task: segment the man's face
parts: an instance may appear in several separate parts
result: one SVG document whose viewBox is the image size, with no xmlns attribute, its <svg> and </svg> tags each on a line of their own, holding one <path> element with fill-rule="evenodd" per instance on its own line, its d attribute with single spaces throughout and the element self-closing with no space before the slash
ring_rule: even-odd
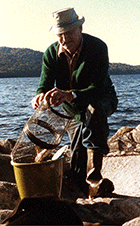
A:
<svg viewBox="0 0 140 226">
<path fill-rule="evenodd" d="M 57 35 L 59 40 L 59 44 L 60 42 L 65 50 L 66 49 L 70 54 L 72 54 L 76 51 L 79 46 L 81 42 L 82 36 L 82 26 L 79 27 L 73 30 Z"/>
</svg>

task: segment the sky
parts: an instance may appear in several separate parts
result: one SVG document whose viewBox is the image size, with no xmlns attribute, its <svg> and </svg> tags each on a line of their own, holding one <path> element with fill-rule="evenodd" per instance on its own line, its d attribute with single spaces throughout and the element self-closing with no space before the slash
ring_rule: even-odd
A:
<svg viewBox="0 0 140 226">
<path fill-rule="evenodd" d="M 83 26 L 83 32 L 98 37 L 104 41 L 108 45 L 109 59 L 111 63 L 124 63 L 132 65 L 140 65 L 140 0 L 0 0 L 0 46 L 20 48 L 28 48 L 44 52 L 50 44 L 57 40 L 57 38 L 52 31 L 48 29 L 54 24 L 54 20 L 52 17 L 52 12 L 68 7 L 74 7 L 78 15 L 83 15 L 85 18 L 85 22 Z"/>
</svg>

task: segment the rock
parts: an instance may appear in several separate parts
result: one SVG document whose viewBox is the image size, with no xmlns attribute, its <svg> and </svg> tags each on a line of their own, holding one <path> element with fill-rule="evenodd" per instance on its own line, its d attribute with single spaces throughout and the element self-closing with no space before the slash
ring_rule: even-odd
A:
<svg viewBox="0 0 140 226">
<path fill-rule="evenodd" d="M 16 142 L 16 140 L 12 139 L 4 139 L 6 140 L 1 140 L 0 143 L 0 170 L 1 168 L 0 173 L 0 181 L 16 182 L 15 181 L 14 175 L 13 168 L 10 163 L 11 159 L 10 155 L 11 151 L 14 146 Z"/>
<path fill-rule="evenodd" d="M 11 164 L 10 163 L 11 159 L 10 155 L 6 154 L 0 154 L 0 170 L 1 168 L 0 173 L 0 181 L 6 181 L 15 183 L 15 180 L 13 168 Z"/>
<path fill-rule="evenodd" d="M 99 223 L 102 225 L 120 225 L 133 219 L 140 216 L 140 209 L 138 205 L 139 201 L 140 203 L 140 198 L 135 198 L 123 196 L 115 194 L 111 194 L 107 197 L 103 198 L 104 197 L 100 197 L 93 199 L 89 200 L 89 199 L 78 198 L 76 202 L 77 206 L 72 205 L 74 209 L 78 215 L 83 221 L 95 223 Z"/>
<path fill-rule="evenodd" d="M 129 197 L 123 196 L 121 197 L 120 195 L 120 198 L 115 200 L 113 200 L 111 201 L 111 205 L 114 206 L 120 211 L 124 213 L 127 219 L 127 220 L 131 220 L 132 219 L 140 216 L 140 196 L 139 198 L 135 197 Z"/>
<path fill-rule="evenodd" d="M 122 226 L 139 226 L 140 224 L 140 217 L 138 217 L 134 219 L 123 224 Z"/>
<path fill-rule="evenodd" d="M 1 140 L 0 143 L 0 153 L 6 154 L 10 154 L 11 152 L 11 150 L 14 146 L 16 142 L 16 140 L 12 139 L 4 139 L 6 140 Z"/>
<path fill-rule="evenodd" d="M 108 155 L 109 156 L 116 156 L 131 155 L 131 154 L 135 155 L 139 155 L 140 153 L 140 126 L 139 124 L 136 128 L 130 127 L 123 127 L 118 130 L 108 141 L 108 146 L 109 144 L 110 151 Z"/>
<path fill-rule="evenodd" d="M 77 202 L 78 208 L 76 209 L 75 210 L 79 217 L 84 221 L 93 223 L 97 223 L 100 225 L 121 225 L 125 222 L 127 221 L 127 216 L 124 215 L 126 214 L 122 212 L 116 207 L 111 205 L 111 202 L 113 198 L 104 198 L 98 197 L 100 198 L 91 199 L 91 200 L 80 198 L 77 199 Z"/>
<path fill-rule="evenodd" d="M 13 211 L 11 210 L 6 209 L 4 210 L 0 210 L 0 225 L 6 217 Z"/>
<path fill-rule="evenodd" d="M 19 195 L 16 184 L 7 182 L 0 182 L 0 209 L 10 209 L 10 210 L 14 209 L 17 204 L 19 200 Z"/>
<path fill-rule="evenodd" d="M 140 125 L 137 126 L 137 127 L 133 129 L 131 133 L 135 142 L 139 144 L 140 144 Z"/>
<path fill-rule="evenodd" d="M 140 197 L 140 172 L 139 168 L 140 164 L 140 154 L 139 156 L 135 155 L 130 155 L 132 156 L 125 156 L 117 157 L 119 156 L 113 157 L 104 157 L 103 160 L 102 174 L 104 178 L 107 178 L 113 181 L 115 188 L 114 192 L 118 194 L 131 196 Z"/>
</svg>

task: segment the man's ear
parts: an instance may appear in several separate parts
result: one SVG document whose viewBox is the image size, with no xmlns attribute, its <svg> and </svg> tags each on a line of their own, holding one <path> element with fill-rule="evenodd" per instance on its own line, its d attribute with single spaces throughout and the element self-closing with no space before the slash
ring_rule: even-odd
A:
<svg viewBox="0 0 140 226">
<path fill-rule="evenodd" d="M 82 32 L 83 28 L 82 24 L 80 27 L 80 31 Z"/>
</svg>

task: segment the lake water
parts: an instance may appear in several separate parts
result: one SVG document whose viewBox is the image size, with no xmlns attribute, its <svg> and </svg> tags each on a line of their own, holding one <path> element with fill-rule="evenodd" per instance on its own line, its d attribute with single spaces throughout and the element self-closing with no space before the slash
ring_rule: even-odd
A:
<svg viewBox="0 0 140 226">
<path fill-rule="evenodd" d="M 33 113 L 34 111 L 31 106 L 31 100 L 34 96 L 39 82 L 39 78 L 0 78 L 0 140 L 8 138 L 18 139 L 19 136 L 22 130 L 24 125 L 29 118 Z M 117 111 L 113 115 L 108 118 L 108 121 L 110 129 L 110 136 L 112 136 L 117 130 L 123 126 L 129 126 L 136 127 L 140 122 L 140 75 L 115 75 L 111 77 L 115 87 L 119 101 Z"/>
</svg>

